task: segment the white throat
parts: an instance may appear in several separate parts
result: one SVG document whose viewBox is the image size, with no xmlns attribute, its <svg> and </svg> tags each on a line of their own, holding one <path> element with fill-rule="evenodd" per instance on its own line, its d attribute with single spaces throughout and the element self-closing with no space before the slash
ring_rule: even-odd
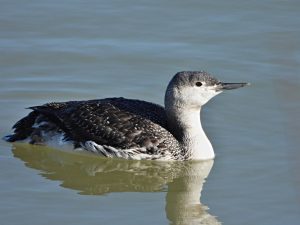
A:
<svg viewBox="0 0 300 225">
<path fill-rule="evenodd" d="M 186 159 L 203 160 L 213 159 L 215 156 L 213 148 L 202 127 L 200 117 L 201 107 L 207 103 L 213 97 L 220 93 L 215 90 L 215 87 L 202 85 L 200 88 L 195 86 L 177 86 L 171 81 L 167 89 L 165 97 L 165 105 L 168 121 L 168 127 L 171 132 L 181 144 L 184 152 L 183 153 Z"/>
<path fill-rule="evenodd" d="M 183 114 L 186 114 L 182 116 L 183 123 L 187 125 L 183 134 L 183 142 L 187 149 L 189 155 L 189 159 L 202 160 L 213 159 L 215 156 L 213 148 L 211 144 L 202 127 L 200 116 L 200 111 L 202 110 L 196 110 L 192 111 L 189 111 Z"/>
<path fill-rule="evenodd" d="M 177 139 L 181 144 L 185 151 L 187 159 L 200 160 L 204 160 L 213 159 L 215 156 L 213 148 L 202 127 L 200 118 L 200 114 L 201 108 L 193 108 L 188 110 L 186 109 L 180 109 L 182 110 L 177 109 L 173 115 L 168 115 L 168 125 Z"/>
</svg>

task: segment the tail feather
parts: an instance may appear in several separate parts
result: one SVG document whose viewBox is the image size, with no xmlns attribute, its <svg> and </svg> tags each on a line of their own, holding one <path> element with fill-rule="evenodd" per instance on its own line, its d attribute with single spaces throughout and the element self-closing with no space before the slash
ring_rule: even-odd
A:
<svg viewBox="0 0 300 225">
<path fill-rule="evenodd" d="M 38 115 L 38 113 L 34 111 L 32 112 L 31 112 L 25 117 L 20 120 L 12 127 L 14 130 L 14 134 L 3 137 L 3 139 L 9 142 L 11 142 L 23 140 L 30 136 L 33 131 L 33 127 L 32 127 L 35 122 L 36 119 Z"/>
<path fill-rule="evenodd" d="M 15 139 L 14 135 L 7 135 L 2 138 L 4 141 L 10 142 L 14 142 L 15 140 Z"/>
</svg>

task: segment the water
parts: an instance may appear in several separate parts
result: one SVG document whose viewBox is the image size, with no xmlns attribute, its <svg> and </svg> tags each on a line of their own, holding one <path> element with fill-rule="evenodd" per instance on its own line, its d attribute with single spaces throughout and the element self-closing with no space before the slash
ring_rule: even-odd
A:
<svg viewBox="0 0 300 225">
<path fill-rule="evenodd" d="M 300 3 L 296 1 L 191 1 L 43 1 L 30 0 L 25 2 L 1 0 L 0 31 L 0 104 L 1 137 L 7 134 L 14 122 L 29 112 L 23 108 L 48 102 L 121 96 L 142 99 L 162 104 L 165 87 L 172 75 L 178 71 L 204 69 L 216 75 L 219 79 L 230 82 L 251 82 L 252 86 L 220 95 L 207 104 L 202 115 L 205 129 L 213 144 L 217 156 L 214 162 L 182 163 L 131 162 L 96 158 L 90 156 L 66 153 L 46 148 L 0 143 L 0 219 L 7 224 L 216 224 L 297 224 L 300 218 L 299 134 L 300 126 L 300 70 L 299 15 Z"/>
</svg>

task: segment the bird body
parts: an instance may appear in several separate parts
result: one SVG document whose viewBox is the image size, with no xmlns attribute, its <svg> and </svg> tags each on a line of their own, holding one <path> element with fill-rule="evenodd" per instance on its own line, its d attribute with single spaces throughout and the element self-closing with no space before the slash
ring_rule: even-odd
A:
<svg viewBox="0 0 300 225">
<path fill-rule="evenodd" d="M 6 136 L 5 139 L 10 142 L 19 141 L 26 141 L 32 144 L 48 145 L 61 148 L 70 147 L 76 150 L 84 150 L 108 157 L 114 157 L 130 159 L 173 160 L 202 159 L 209 159 L 214 158 L 214 152 L 211 144 L 201 126 L 200 115 L 201 107 L 211 98 L 221 92 L 222 83 L 206 73 L 202 72 L 178 72 L 169 83 L 165 97 L 165 107 L 152 103 L 140 100 L 120 98 L 111 98 L 95 100 L 60 102 L 49 103 L 39 106 L 29 107 L 32 111 L 13 126 L 14 134 Z M 239 87 L 246 85 L 246 83 L 239 83 Z"/>
</svg>

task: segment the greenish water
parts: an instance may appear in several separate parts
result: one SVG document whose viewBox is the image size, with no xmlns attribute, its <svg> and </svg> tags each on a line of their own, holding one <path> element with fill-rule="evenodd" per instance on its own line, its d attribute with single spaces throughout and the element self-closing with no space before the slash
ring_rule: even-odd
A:
<svg viewBox="0 0 300 225">
<path fill-rule="evenodd" d="M 24 2 L 11 0 L 1 1 L 0 18 L 0 105 L 0 136 L 7 134 L 14 122 L 28 113 L 26 107 L 53 101 L 63 101 L 79 99 L 91 99 L 118 96 L 141 99 L 162 104 L 164 92 L 169 79 L 178 71 L 203 69 L 212 73 L 221 80 L 229 82 L 251 82 L 252 86 L 220 95 L 207 104 L 203 111 L 202 121 L 216 152 L 215 161 L 174 163 L 142 162 L 103 159 L 94 156 L 74 154 L 30 145 L 12 145 L 0 140 L 0 220 L 9 225 L 16 224 L 212 224 L 298 224 L 300 217 L 300 178 L 299 173 L 300 119 L 300 49 L 299 2 L 290 0 L 284 1 L 184 1 L 39 1 L 31 0 Z"/>
</svg>

